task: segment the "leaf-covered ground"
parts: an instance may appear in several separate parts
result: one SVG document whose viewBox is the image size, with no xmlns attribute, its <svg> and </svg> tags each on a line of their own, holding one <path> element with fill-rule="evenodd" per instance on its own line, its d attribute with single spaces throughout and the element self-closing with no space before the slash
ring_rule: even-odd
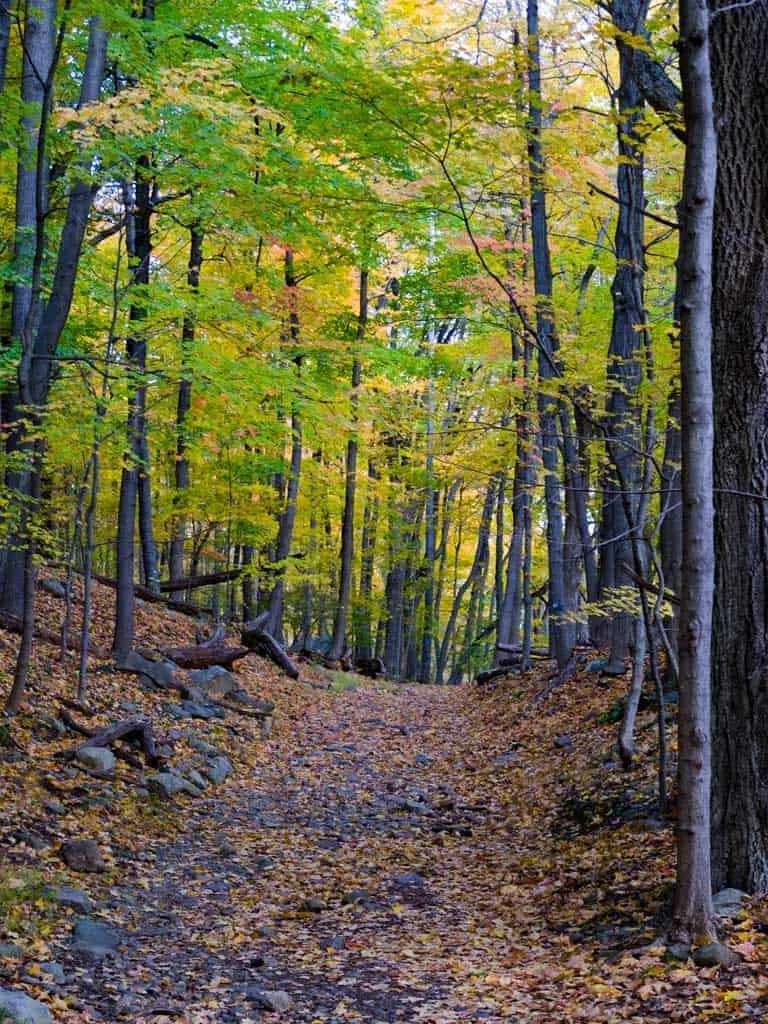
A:
<svg viewBox="0 0 768 1024">
<path fill-rule="evenodd" d="M 59 665 L 53 648 L 39 644 L 28 705 L 11 730 L 15 745 L 0 747 L 0 943 L 19 943 L 24 959 L 0 958 L 0 987 L 19 988 L 44 1001 L 59 1021 L 200 1022 L 486 1021 L 508 1024 L 619 1021 L 758 1021 L 768 1018 L 768 906 L 756 901 L 727 926 L 727 940 L 745 959 L 730 970 L 666 961 L 661 941 L 673 883 L 673 826 L 654 817 L 654 725 L 651 715 L 640 718 L 638 769 L 624 775 L 612 757 L 616 725 L 607 720 L 626 683 L 584 674 L 549 692 L 543 671 L 507 680 L 493 689 L 399 686 L 358 681 L 350 688 L 336 686 L 323 670 L 307 669 L 301 683 L 291 683 L 255 656 L 237 664 L 249 693 L 276 702 L 274 732 L 265 738 L 254 721 L 234 714 L 215 722 L 176 722 L 167 713 L 168 694 L 147 693 L 131 678 L 93 662 L 90 702 L 99 714 L 88 724 L 113 722 L 135 706 L 152 716 L 158 736 L 173 746 L 175 760 L 190 756 L 193 733 L 227 752 L 236 767 L 232 777 L 200 798 L 165 803 L 142 792 L 141 770 L 119 762 L 115 781 L 75 772 L 54 755 L 79 739 L 56 736 L 43 716 L 56 714 L 58 693 L 73 691 L 73 664 Z M 64 882 L 86 890 L 98 908 L 93 915 L 120 934 L 118 956 L 88 961 L 72 949 L 73 913 L 49 901 L 43 887 Z M 60 843 L 71 837 L 97 839 L 108 860 L 104 874 L 73 874 L 61 862 Z M 139 640 L 161 646 L 191 639 L 188 621 L 143 607 Z M 263 1008 L 263 991 L 287 993 L 292 1004 L 280 1014 Z M 95 639 L 108 642 L 108 603 L 102 596 Z M 3 669 L 10 670 L 16 639 L 4 633 Z M 57 982 L 39 965 L 53 961 L 64 970 Z M 51 622 L 60 612 L 54 598 L 42 599 Z"/>
</svg>

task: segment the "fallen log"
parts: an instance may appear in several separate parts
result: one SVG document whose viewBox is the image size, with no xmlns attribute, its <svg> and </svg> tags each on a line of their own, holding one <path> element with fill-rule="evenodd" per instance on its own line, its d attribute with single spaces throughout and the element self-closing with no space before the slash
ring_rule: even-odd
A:
<svg viewBox="0 0 768 1024">
<path fill-rule="evenodd" d="M 213 615 L 213 608 L 198 606 L 189 602 L 182 602 L 155 592 L 139 584 L 134 584 L 134 596 L 146 602 L 162 604 L 169 609 L 194 618 L 198 618 L 202 615 Z M 93 572 L 90 577 L 95 581 L 112 589 L 117 589 L 117 581 L 110 577 Z M 66 563 L 60 562 L 48 562 L 47 565 L 58 568 L 66 568 Z M 72 569 L 74 574 L 81 577 L 85 575 L 82 570 Z"/>
<path fill-rule="evenodd" d="M 234 663 L 248 654 L 250 649 L 246 647 L 229 647 L 220 643 L 214 646 L 197 645 L 188 647 L 170 648 L 163 650 L 163 656 L 183 669 L 204 669 L 216 665 L 231 669 Z"/>
<path fill-rule="evenodd" d="M 299 679 L 299 671 L 295 664 L 271 634 L 261 628 L 261 616 L 255 620 L 244 624 L 241 631 L 241 641 L 248 649 L 268 658 L 293 679 Z"/>
<path fill-rule="evenodd" d="M 156 768 L 160 762 L 154 742 L 151 719 L 140 717 L 123 720 L 100 730 L 93 730 L 78 723 L 63 709 L 61 717 L 68 726 L 88 738 L 82 743 L 61 755 L 69 761 L 76 756 L 78 750 L 88 747 L 110 747 L 118 741 L 129 742 L 140 747 L 148 764 Z M 135 760 L 117 748 L 114 755 L 123 757 L 135 766 Z"/>
<path fill-rule="evenodd" d="M 21 634 L 23 630 L 23 622 L 21 618 L 10 613 L 0 611 L 0 627 L 12 632 Z M 34 630 L 34 637 L 43 641 L 61 647 L 61 633 L 36 624 Z M 88 653 L 99 658 L 106 658 L 110 655 L 106 648 L 89 642 Z M 82 647 L 80 636 L 73 635 L 68 638 L 67 649 L 79 651 Z"/>
<path fill-rule="evenodd" d="M 195 589 L 236 580 L 242 573 L 242 569 L 232 569 L 213 573 L 187 577 L 176 580 L 162 581 L 159 588 L 162 593 L 170 593 L 190 589 Z"/>
</svg>

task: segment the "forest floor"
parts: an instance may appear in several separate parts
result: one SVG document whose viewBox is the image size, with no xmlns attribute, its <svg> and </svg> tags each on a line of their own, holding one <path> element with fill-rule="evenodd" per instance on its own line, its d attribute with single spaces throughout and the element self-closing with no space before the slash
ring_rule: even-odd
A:
<svg viewBox="0 0 768 1024">
<path fill-rule="evenodd" d="M 609 720 L 627 682 L 583 674 L 550 691 L 544 668 L 485 689 L 472 685 L 444 688 L 374 683 L 308 668 L 296 684 L 253 655 L 238 663 L 238 674 L 252 695 L 276 702 L 274 731 L 266 738 L 248 717 L 179 722 L 170 713 L 167 695 L 143 691 L 137 680 L 94 660 L 89 701 L 97 713 L 89 723 L 107 724 L 141 708 L 177 758 L 195 755 L 188 739 L 203 739 L 229 756 L 235 769 L 222 785 L 168 802 L 146 794 L 141 770 L 119 762 L 115 779 L 99 779 L 64 764 L 55 754 L 79 742 L 51 726 L 60 693 L 74 694 L 74 663 L 59 664 L 54 648 L 38 643 L 28 701 L 0 751 L 0 988 L 20 990 L 47 1004 L 55 1021 L 188 1022 L 482 1022 L 511 1024 L 618 1021 L 759 1021 L 768 1019 L 768 903 L 754 901 L 724 927 L 726 939 L 744 961 L 729 969 L 666 960 L 663 939 L 673 884 L 673 822 L 655 817 L 655 731 L 652 713 L 640 715 L 638 768 L 625 775 L 614 760 L 615 724 Z M 72 943 L 77 914 L 49 896 L 62 883 L 85 890 L 94 906 L 89 918 L 106 926 L 119 944 L 110 955 L 92 956 Z M 157 646 L 191 640 L 190 621 L 144 606 L 139 614 L 139 641 Z M 61 842 L 73 838 L 95 838 L 106 859 L 106 871 L 78 875 L 61 861 Z M 0 683 L 8 684 L 16 638 L 1 633 Z M 108 641 L 109 597 L 101 593 L 95 639 Z M 47 595 L 41 599 L 50 625 L 61 608 Z"/>
</svg>

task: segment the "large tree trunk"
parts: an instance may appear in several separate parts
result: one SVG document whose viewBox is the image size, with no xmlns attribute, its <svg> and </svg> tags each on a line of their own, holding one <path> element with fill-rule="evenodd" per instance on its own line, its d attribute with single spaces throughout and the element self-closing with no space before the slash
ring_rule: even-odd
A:
<svg viewBox="0 0 768 1024">
<path fill-rule="evenodd" d="M 278 642 L 282 642 L 282 631 L 286 562 L 290 555 L 298 503 L 303 444 L 302 423 L 298 405 L 294 402 L 291 418 L 291 463 L 285 505 L 280 516 L 275 555 L 278 574 L 269 598 L 270 615 L 267 630 Z M 294 348 L 298 347 L 300 331 L 295 292 L 298 283 L 295 275 L 293 251 L 286 249 L 284 260 L 285 285 L 290 300 L 289 325 L 289 339 Z M 300 354 L 295 354 L 296 371 L 300 371 L 302 360 Z"/>
<path fill-rule="evenodd" d="M 679 207 L 680 237 L 683 544 L 679 661 L 680 677 L 678 841 L 677 880 L 673 930 L 685 941 L 708 939 L 715 934 L 711 889 L 709 836 L 710 822 L 711 726 L 710 717 L 711 633 L 714 578 L 713 477 L 712 467 L 713 432 L 711 350 L 712 224 L 717 164 L 717 151 L 708 40 L 709 14 L 705 0 L 680 0 L 680 58 L 686 132 L 686 152 L 682 200 Z"/>
<path fill-rule="evenodd" d="M 617 187 L 619 206 L 615 237 L 616 270 L 612 287 L 613 317 L 607 369 L 609 394 L 606 410 L 606 443 L 610 464 L 605 480 L 604 507 L 607 548 L 604 553 L 606 577 L 602 584 L 618 588 L 632 586 L 622 566 L 633 563 L 631 532 L 635 529 L 638 498 L 640 437 L 638 399 L 642 373 L 639 359 L 643 326 L 646 322 L 643 293 L 644 261 L 644 175 L 642 142 L 637 133 L 643 114 L 643 100 L 635 57 L 637 47 L 621 35 L 616 35 L 619 58 Z M 632 634 L 634 616 L 626 610 L 613 614 L 610 660 L 607 672 L 622 673 Z M 643 0 L 614 0 L 611 9 L 613 22 L 619 33 L 643 34 L 647 3 Z"/>
<path fill-rule="evenodd" d="M 531 203 L 531 229 L 536 305 L 536 327 L 539 355 L 539 376 L 544 385 L 539 397 L 539 413 L 547 524 L 547 545 L 549 580 L 550 648 L 561 670 L 568 662 L 573 646 L 574 628 L 561 617 L 566 608 L 563 547 L 563 528 L 558 431 L 558 401 L 548 391 L 548 383 L 561 375 L 556 356 L 558 346 L 552 303 L 552 277 L 544 180 L 543 125 L 538 0 L 528 0 L 527 17 L 530 104 L 528 113 L 529 127 L 528 147 Z"/>
<path fill-rule="evenodd" d="M 176 454 L 174 471 L 175 481 L 175 499 L 176 511 L 169 557 L 169 577 L 172 582 L 184 577 L 184 548 L 186 533 L 186 520 L 184 506 L 190 485 L 190 473 L 188 453 L 188 426 L 187 421 L 191 405 L 192 384 L 190 362 L 195 339 L 195 308 L 190 308 L 185 314 L 182 326 L 182 374 L 178 387 L 176 425 Z M 203 232 L 194 224 L 190 229 L 190 248 L 188 265 L 187 282 L 192 298 L 197 295 L 202 258 Z"/>
<path fill-rule="evenodd" d="M 765 441 L 768 416 L 768 351 L 766 347 L 768 312 L 768 125 L 765 115 L 765 76 L 768 65 L 768 2 L 761 0 L 713 17 L 711 28 L 712 68 L 718 131 L 718 164 L 713 247 L 713 361 L 715 432 L 715 502 L 716 560 L 714 634 L 712 865 L 715 886 L 730 885 L 755 893 L 768 891 L 768 647 L 768 455 Z"/>
<path fill-rule="evenodd" d="M 342 527 L 341 564 L 338 605 L 334 625 L 333 639 L 330 654 L 331 659 L 337 660 L 341 658 L 346 648 L 346 637 L 352 588 L 354 549 L 355 503 L 356 495 L 358 448 L 357 425 L 357 412 L 358 392 L 361 380 L 361 365 L 359 351 L 353 354 L 352 379 L 352 433 L 347 444 L 345 491 L 345 500 Z M 368 310 L 368 272 L 361 269 L 360 276 L 358 320 L 356 341 L 358 348 L 365 338 Z"/>
</svg>

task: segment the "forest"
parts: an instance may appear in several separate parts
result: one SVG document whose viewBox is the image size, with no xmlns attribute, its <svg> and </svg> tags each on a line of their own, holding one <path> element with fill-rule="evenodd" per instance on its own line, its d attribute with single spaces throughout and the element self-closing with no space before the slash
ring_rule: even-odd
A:
<svg viewBox="0 0 768 1024">
<path fill-rule="evenodd" d="M 768 857 L 768 448 L 768 165 L 768 0 L 458 0 L 442 6 L 427 0 L 0 0 L 0 806 L 0 1020 L 344 1021 L 762 1020 L 767 1009 Z M 159 989 L 138 988 L 143 968 L 131 909 L 145 887 L 156 910 L 196 870 L 206 880 L 176 925 Z M 86 909 L 70 938 L 64 862 L 106 912 L 110 879 L 124 878 L 116 913 L 131 953 Z M 232 890 L 257 871 L 271 914 L 257 916 L 244 896 L 225 927 L 216 878 Z M 142 835 L 156 874 L 120 875 Z M 169 981 L 185 958 L 205 981 L 207 997 Z M 637 878 L 611 918 L 610 874 Z M 25 930 L 31 899 L 44 907 L 34 940 Z M 45 955 L 71 979 L 39 982 Z M 386 898 L 374 881 L 399 856 Z M 207 945 L 205 915 L 229 930 Z M 267 980 L 246 986 L 248 955 Z M 547 908 L 537 925 L 529 902 L 537 892 Z M 265 835 L 291 848 L 281 862 Z M 582 873 L 593 887 L 572 904 Z M 272 906 L 271 883 L 291 894 Z"/>
</svg>

